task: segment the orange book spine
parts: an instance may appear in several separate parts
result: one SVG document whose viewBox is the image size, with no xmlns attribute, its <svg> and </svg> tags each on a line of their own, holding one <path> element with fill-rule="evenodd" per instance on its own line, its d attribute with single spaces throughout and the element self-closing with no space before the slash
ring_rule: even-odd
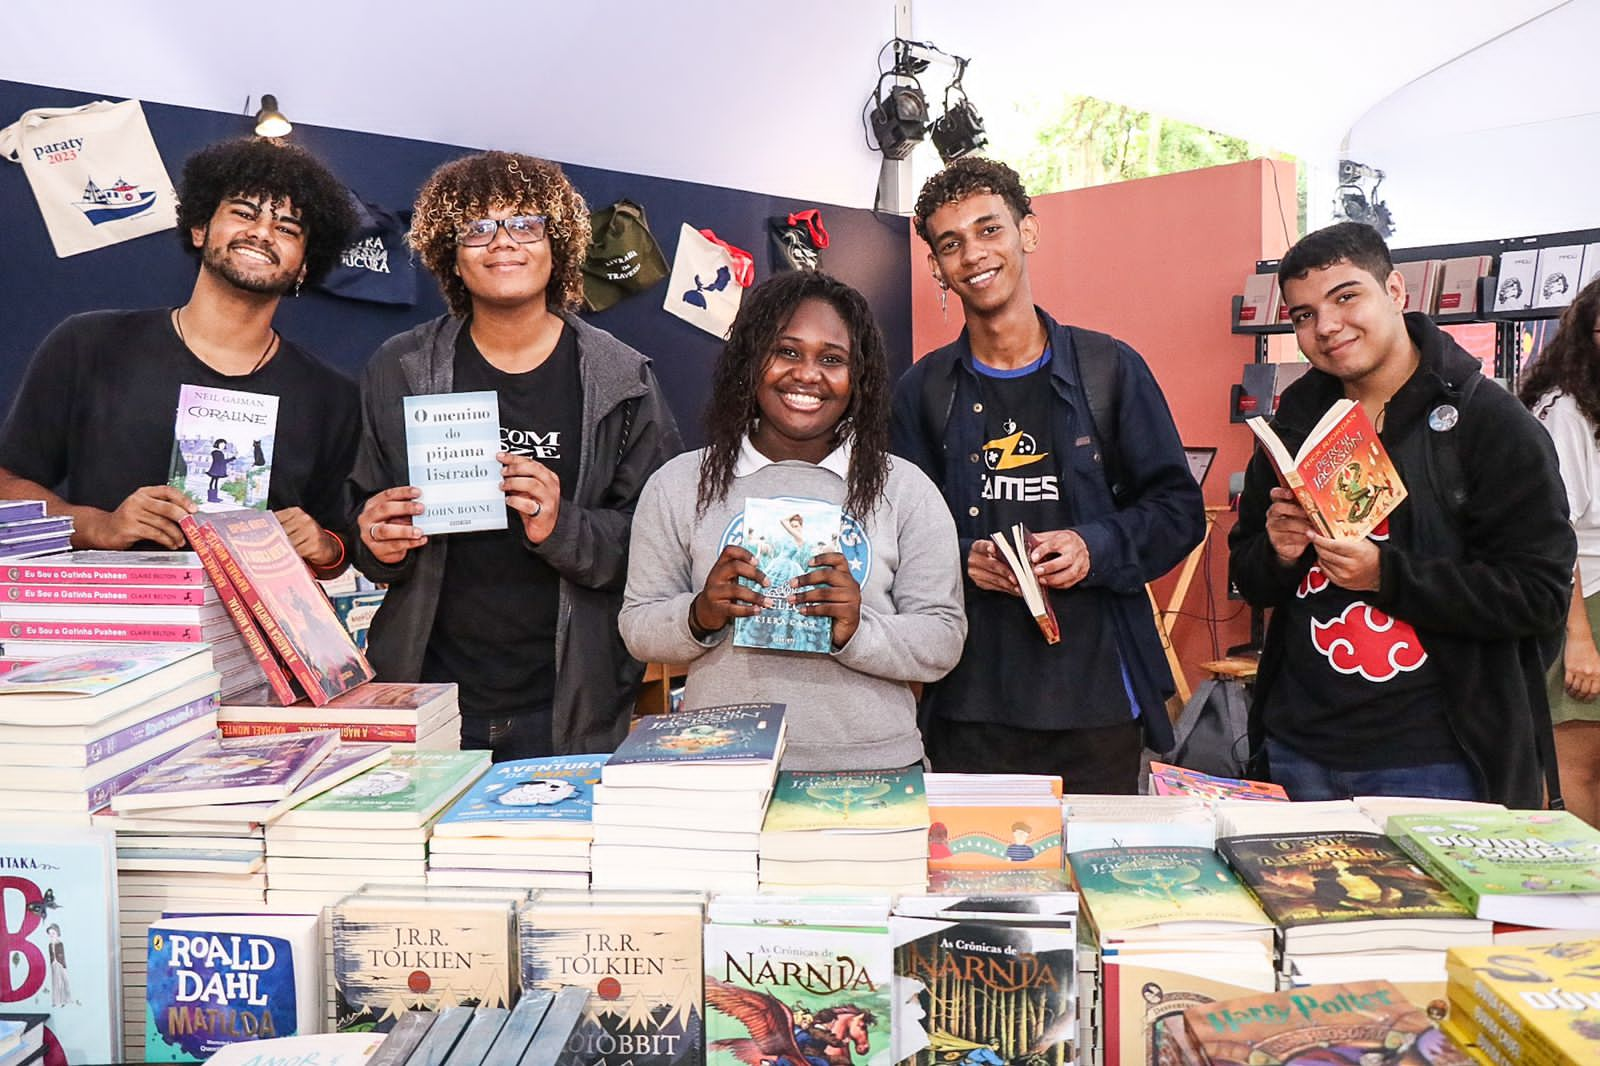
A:
<svg viewBox="0 0 1600 1066">
<path fill-rule="evenodd" d="M 185 516 L 180 523 L 238 631 L 252 655 L 260 665 L 273 694 L 286 707 L 298 700 L 292 682 L 266 643 L 250 612 L 230 580 L 218 556 L 215 544 L 207 527 L 191 516 Z"/>
</svg>

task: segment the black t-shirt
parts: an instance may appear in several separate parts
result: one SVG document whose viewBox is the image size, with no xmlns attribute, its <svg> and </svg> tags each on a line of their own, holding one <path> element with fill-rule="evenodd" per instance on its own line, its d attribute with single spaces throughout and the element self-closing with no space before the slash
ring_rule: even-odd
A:
<svg viewBox="0 0 1600 1066">
<path fill-rule="evenodd" d="M 1110 619 L 1110 602 L 1103 590 L 1081 587 L 1048 590 L 1063 635 L 1058 645 L 1047 644 L 1028 610 L 1016 596 L 974 588 L 968 584 L 969 635 L 962 668 L 940 684 L 962 689 L 940 703 L 960 720 L 1002 722 L 1027 729 L 1050 730 L 1131 722 L 1134 713 Z M 1069 488 L 1070 466 L 1053 435 L 1057 398 L 1051 379 L 1051 352 L 1048 348 L 1038 362 L 1017 372 L 998 372 L 974 361 L 985 422 L 983 452 L 965 466 L 980 481 L 985 529 L 998 533 L 1020 522 L 1033 532 L 1071 528 L 1075 521 Z"/>
<path fill-rule="evenodd" d="M 526 546 L 519 512 L 508 510 L 508 530 L 460 534 L 451 537 L 438 609 L 425 656 L 424 678 L 458 682 L 463 715 L 476 717 L 513 717 L 528 714 L 549 715 L 555 687 L 555 649 L 560 575 Z M 454 388 L 456 392 L 495 391 L 498 395 L 504 449 L 533 458 L 552 470 L 561 481 L 563 502 L 570 500 L 580 460 L 582 391 L 575 334 L 565 325 L 550 356 L 532 371 L 508 375 L 488 363 L 473 342 L 469 325 L 460 330 L 454 361 Z"/>
<path fill-rule="evenodd" d="M 340 531 L 347 522 L 343 486 L 353 463 L 360 429 L 358 389 L 353 382 L 285 338 L 269 362 L 250 375 L 222 375 L 194 355 L 175 333 L 167 308 L 133 311 L 101 311 L 71 316 L 50 333 L 33 357 L 0 436 L 0 467 L 59 492 L 70 503 L 113 511 L 138 488 L 168 482 L 180 388 L 187 383 L 279 397 L 269 505 L 273 509 L 300 506 L 325 526 Z"/>
<path fill-rule="evenodd" d="M 1269 735 L 1336 771 L 1408 766 L 1459 760 L 1464 757 L 1449 728 L 1443 679 L 1412 626 L 1367 604 L 1360 594 L 1336 586 L 1314 565 L 1289 600 L 1276 609 L 1285 638 L 1284 668 L 1268 694 L 1263 718 Z M 1401 520 L 1398 512 L 1371 534 L 1376 541 L 1387 538 L 1389 522 Z"/>
</svg>

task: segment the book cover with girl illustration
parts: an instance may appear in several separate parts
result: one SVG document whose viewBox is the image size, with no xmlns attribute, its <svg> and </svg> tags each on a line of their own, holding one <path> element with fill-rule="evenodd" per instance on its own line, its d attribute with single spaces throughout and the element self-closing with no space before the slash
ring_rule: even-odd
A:
<svg viewBox="0 0 1600 1066">
<path fill-rule="evenodd" d="M 733 639 L 735 646 L 826 654 L 832 650 L 832 618 L 805 615 L 794 598 L 803 590 L 792 583 L 812 569 L 812 560 L 820 554 L 839 551 L 841 507 L 817 500 L 782 497 L 746 499 L 743 519 L 742 542 L 767 580 L 767 585 L 759 590 L 767 602 L 757 615 L 735 618 Z"/>
<path fill-rule="evenodd" d="M 267 508 L 279 397 L 205 386 L 181 385 L 168 484 L 186 494 L 203 512 L 241 508 L 261 510 Z"/>
</svg>

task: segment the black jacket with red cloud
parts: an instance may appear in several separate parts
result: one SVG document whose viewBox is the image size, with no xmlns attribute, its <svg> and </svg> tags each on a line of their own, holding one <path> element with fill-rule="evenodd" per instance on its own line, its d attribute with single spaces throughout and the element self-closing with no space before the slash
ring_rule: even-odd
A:
<svg viewBox="0 0 1600 1066">
<path fill-rule="evenodd" d="M 1365 598 L 1373 607 L 1413 626 L 1445 685 L 1450 728 L 1480 780 L 1485 798 L 1514 807 L 1542 807 L 1545 782 L 1554 782 L 1544 670 L 1552 635 L 1560 632 L 1568 609 L 1576 547 L 1553 446 L 1547 434 L 1507 390 L 1479 377 L 1479 364 L 1426 316 L 1408 313 L 1405 324 L 1421 355 L 1420 367 L 1389 402 L 1381 435 L 1409 495 L 1390 517 L 1389 539 L 1379 544 L 1380 587 Z M 1259 449 L 1249 465 L 1237 522 L 1230 536 L 1230 575 L 1249 604 L 1266 609 L 1284 604 L 1317 559 L 1310 548 L 1292 568 L 1281 565 L 1265 532 L 1265 515 L 1277 476 Z M 1273 426 L 1292 453 L 1324 412 L 1344 394 L 1340 381 L 1314 368 L 1284 392 Z M 1267 629 L 1251 714 L 1251 749 L 1259 754 L 1264 733 L 1262 710 L 1285 665 L 1283 626 L 1275 615 Z"/>
</svg>

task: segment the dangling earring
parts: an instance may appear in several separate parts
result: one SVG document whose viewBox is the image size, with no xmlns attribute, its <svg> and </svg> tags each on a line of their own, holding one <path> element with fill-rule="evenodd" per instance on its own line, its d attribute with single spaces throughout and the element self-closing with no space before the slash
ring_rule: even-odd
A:
<svg viewBox="0 0 1600 1066">
<path fill-rule="evenodd" d="M 947 320 L 947 301 L 949 286 L 946 281 L 940 278 L 938 282 L 939 288 L 939 301 L 941 309 L 941 316 L 942 320 Z"/>
<path fill-rule="evenodd" d="M 296 280 L 296 281 L 292 295 L 293 298 L 298 298 L 301 294 L 303 278 L 301 278 Z"/>
</svg>

